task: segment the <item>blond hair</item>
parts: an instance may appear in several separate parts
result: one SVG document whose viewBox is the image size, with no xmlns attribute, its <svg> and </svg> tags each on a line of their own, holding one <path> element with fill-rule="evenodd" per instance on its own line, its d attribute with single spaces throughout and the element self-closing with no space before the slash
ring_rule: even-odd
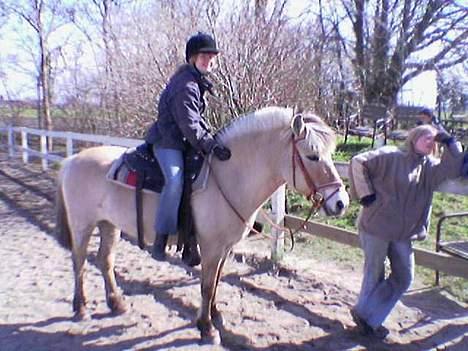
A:
<svg viewBox="0 0 468 351">
<path fill-rule="evenodd" d="M 414 152 L 415 152 L 415 145 L 418 139 L 423 136 L 426 135 L 431 134 L 429 135 L 435 136 L 438 132 L 436 128 L 431 125 L 420 125 L 410 130 L 407 137 L 405 141 L 405 147 L 408 151 L 410 150 Z M 433 156 L 436 152 L 436 148 L 435 146 L 432 152 Z"/>
</svg>

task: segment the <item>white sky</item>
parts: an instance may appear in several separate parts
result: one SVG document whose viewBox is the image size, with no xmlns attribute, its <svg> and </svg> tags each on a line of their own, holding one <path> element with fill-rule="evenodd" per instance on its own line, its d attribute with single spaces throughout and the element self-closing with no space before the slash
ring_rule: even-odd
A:
<svg viewBox="0 0 468 351">
<path fill-rule="evenodd" d="M 436 72 L 434 71 L 428 71 L 430 72 L 425 72 L 410 81 L 403 87 L 399 97 L 401 103 L 405 104 L 428 107 L 434 109 L 436 106 L 437 91 Z"/>
</svg>

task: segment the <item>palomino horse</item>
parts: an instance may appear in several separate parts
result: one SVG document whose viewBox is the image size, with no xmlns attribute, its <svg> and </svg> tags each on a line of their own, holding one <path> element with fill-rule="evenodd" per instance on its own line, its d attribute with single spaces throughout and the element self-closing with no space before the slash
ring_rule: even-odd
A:
<svg viewBox="0 0 468 351">
<path fill-rule="evenodd" d="M 220 140 L 232 150 L 232 156 L 229 161 L 221 162 L 213 158 L 210 165 L 211 170 L 205 189 L 192 194 L 193 215 L 201 254 L 201 294 L 202 298 L 197 325 L 201 334 L 202 341 L 216 343 L 220 341 L 219 331 L 213 327 L 212 318 L 220 318 L 220 312 L 216 309 L 215 296 L 223 265 L 232 247 L 248 233 L 260 208 L 276 189 L 286 183 L 308 197 L 323 196 L 321 207 L 325 215 L 342 215 L 349 203 L 349 198 L 331 158 L 335 145 L 335 135 L 329 127 L 314 115 L 293 115 L 292 109 L 275 107 L 269 107 L 247 115 L 233 122 L 219 133 Z M 106 175 L 113 161 L 125 151 L 121 147 L 103 146 L 87 149 L 65 160 L 59 174 L 57 198 L 57 230 L 60 243 L 72 250 L 75 284 L 73 308 L 78 318 L 85 315 L 85 295 L 83 289 L 84 264 L 86 260 L 86 252 L 92 231 L 97 225 L 101 239 L 98 255 L 100 268 L 104 277 L 107 303 L 110 309 L 117 313 L 126 311 L 123 299 L 117 287 L 114 272 L 114 249 L 122 231 L 136 238 L 135 202 L 133 190 L 107 180 Z M 144 232 L 153 234 L 145 240 L 150 244 L 154 238 L 153 221 L 158 195 L 150 193 L 144 193 Z"/>
</svg>

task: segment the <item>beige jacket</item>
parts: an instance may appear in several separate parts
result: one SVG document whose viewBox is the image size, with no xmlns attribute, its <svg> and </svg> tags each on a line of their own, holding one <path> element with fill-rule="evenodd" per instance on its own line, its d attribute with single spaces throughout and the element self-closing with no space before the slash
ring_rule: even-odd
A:
<svg viewBox="0 0 468 351">
<path fill-rule="evenodd" d="M 377 199 L 368 207 L 363 207 L 358 222 L 358 229 L 368 234 L 377 236 L 385 240 L 398 241 L 412 239 L 416 237 L 422 238 L 426 236 L 428 230 L 432 199 L 434 190 L 445 180 L 461 176 L 462 158 L 462 153 L 456 148 L 445 147 L 441 160 L 428 156 L 420 156 L 412 150 L 402 150 L 392 146 L 385 146 L 378 149 L 359 154 L 352 158 L 350 165 L 351 194 L 354 198 L 359 200 L 368 195 L 375 194 Z"/>
</svg>

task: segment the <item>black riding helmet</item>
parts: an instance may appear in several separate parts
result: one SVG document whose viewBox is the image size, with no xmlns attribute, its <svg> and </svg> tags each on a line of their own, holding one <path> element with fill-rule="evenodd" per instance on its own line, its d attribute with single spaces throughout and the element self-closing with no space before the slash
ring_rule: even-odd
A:
<svg viewBox="0 0 468 351">
<path fill-rule="evenodd" d="M 192 36 L 188 41 L 186 45 L 186 59 L 187 63 L 192 56 L 202 52 L 205 53 L 212 53 L 216 54 L 219 53 L 215 40 L 209 35 L 205 33 L 199 32 L 197 34 Z"/>
</svg>

